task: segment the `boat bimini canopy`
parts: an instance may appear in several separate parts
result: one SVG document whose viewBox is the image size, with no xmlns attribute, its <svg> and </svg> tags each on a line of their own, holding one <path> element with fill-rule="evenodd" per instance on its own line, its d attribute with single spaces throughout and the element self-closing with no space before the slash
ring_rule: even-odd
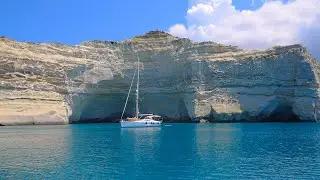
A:
<svg viewBox="0 0 320 180">
<path fill-rule="evenodd" d="M 141 118 L 143 117 L 152 118 L 159 118 L 162 116 L 151 114 L 139 114 L 140 119 Z"/>
<path fill-rule="evenodd" d="M 153 116 L 153 114 L 139 114 L 139 116 Z"/>
</svg>

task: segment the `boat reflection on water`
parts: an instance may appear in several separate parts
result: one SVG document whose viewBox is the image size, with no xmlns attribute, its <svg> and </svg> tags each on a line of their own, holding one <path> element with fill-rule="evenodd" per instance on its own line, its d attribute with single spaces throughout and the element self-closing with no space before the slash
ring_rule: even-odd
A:
<svg viewBox="0 0 320 180">
<path fill-rule="evenodd" d="M 146 128 L 148 127 L 132 128 L 122 128 L 121 131 L 122 135 L 129 135 L 129 134 L 133 136 L 137 136 L 136 137 L 144 134 L 148 134 L 153 136 L 156 135 L 152 133 L 160 132 L 161 128 L 161 126 L 157 126 L 159 127 L 150 127 Z"/>
<path fill-rule="evenodd" d="M 142 127 L 138 128 L 121 128 L 121 138 L 124 146 L 125 146 L 123 149 L 129 148 L 127 147 L 130 146 L 137 150 L 137 151 L 141 151 L 140 147 L 141 148 L 149 149 L 153 151 L 154 151 L 154 147 L 158 144 L 160 137 L 160 135 L 161 127 Z"/>
<path fill-rule="evenodd" d="M 145 169 L 150 169 L 150 167 L 158 167 L 153 163 L 157 163 L 154 160 L 155 157 L 159 156 L 160 150 L 160 137 L 161 127 L 141 127 L 139 128 L 121 128 L 121 138 L 120 153 L 121 169 L 117 169 L 121 174 L 120 179 L 124 178 L 125 179 L 134 177 L 141 178 L 143 177 L 145 173 L 143 173 Z M 151 162 L 154 164 L 147 163 L 145 162 Z M 148 173 L 154 172 L 153 170 Z"/>
</svg>

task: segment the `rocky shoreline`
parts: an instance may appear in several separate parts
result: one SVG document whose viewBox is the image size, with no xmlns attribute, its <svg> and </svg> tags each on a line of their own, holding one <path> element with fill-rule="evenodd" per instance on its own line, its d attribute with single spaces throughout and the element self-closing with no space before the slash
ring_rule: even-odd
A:
<svg viewBox="0 0 320 180">
<path fill-rule="evenodd" d="M 54 43 L 41 43 L 19 42 L 4 37 L 0 37 L 0 125 L 22 125 L 112 122 L 120 117 L 136 63 L 138 57 L 143 65 L 143 69 L 140 74 L 141 80 L 141 112 L 152 112 L 163 116 L 166 122 L 198 122 L 202 119 L 206 121 L 219 123 L 228 122 L 280 122 L 317 122 L 319 115 L 319 77 L 320 63 L 312 57 L 302 45 L 279 46 L 263 51 L 246 51 L 233 46 L 227 46 L 211 42 L 193 42 L 188 39 L 178 38 L 161 31 L 153 31 L 121 42 L 107 41 L 89 41 L 73 46 Z M 130 116 L 134 111 L 134 97 L 129 99 L 126 116 Z"/>
</svg>

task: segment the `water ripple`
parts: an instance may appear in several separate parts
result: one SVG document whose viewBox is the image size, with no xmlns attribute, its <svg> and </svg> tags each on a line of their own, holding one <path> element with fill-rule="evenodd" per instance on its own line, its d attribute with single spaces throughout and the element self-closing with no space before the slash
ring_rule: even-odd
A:
<svg viewBox="0 0 320 180">
<path fill-rule="evenodd" d="M 71 125 L 63 126 L 38 126 L 16 127 L 0 127 L 0 160 L 0 179 L 320 179 L 320 125 L 311 123 L 284 124 L 280 123 L 267 123 L 265 124 L 211 124 L 207 125 L 183 124 L 174 124 L 160 128 L 121 129 L 118 124 Z"/>
</svg>

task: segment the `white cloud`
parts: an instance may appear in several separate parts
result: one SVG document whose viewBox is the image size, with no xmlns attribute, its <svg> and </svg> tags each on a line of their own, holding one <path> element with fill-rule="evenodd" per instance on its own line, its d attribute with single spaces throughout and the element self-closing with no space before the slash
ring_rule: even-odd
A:
<svg viewBox="0 0 320 180">
<path fill-rule="evenodd" d="M 180 37 L 185 38 L 189 36 L 190 35 L 188 31 L 184 25 L 182 24 L 178 24 L 174 25 L 171 29 L 170 27 L 170 33 L 174 35 L 176 35 Z"/>
<path fill-rule="evenodd" d="M 319 44 L 316 39 L 320 40 L 318 33 L 320 30 L 320 0 L 290 0 L 286 4 L 280 0 L 265 1 L 263 5 L 258 10 L 237 10 L 232 4 L 232 0 L 200 0 L 191 5 L 187 12 L 186 18 L 189 26 L 178 24 L 171 27 L 168 31 L 173 35 L 181 37 L 187 37 L 199 41 L 213 41 L 225 44 L 229 44 L 236 45 L 242 48 L 249 49 L 263 49 L 271 47 L 275 45 L 286 45 L 298 43 L 304 43 L 307 47 L 312 46 L 314 49 L 314 44 Z M 319 38 L 314 38 L 315 35 Z"/>
</svg>

